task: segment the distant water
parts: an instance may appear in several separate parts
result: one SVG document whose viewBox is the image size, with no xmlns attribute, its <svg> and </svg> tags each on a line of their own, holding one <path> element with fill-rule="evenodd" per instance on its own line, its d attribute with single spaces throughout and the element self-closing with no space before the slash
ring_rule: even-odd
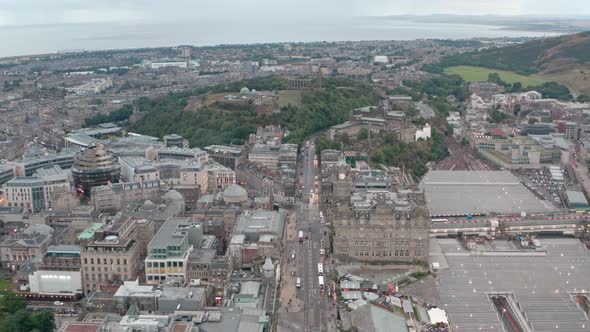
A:
<svg viewBox="0 0 590 332">
<path fill-rule="evenodd" d="M 204 45 L 285 42 L 384 40 L 409 40 L 425 38 L 456 39 L 478 37 L 515 37 L 528 36 L 532 37 L 556 35 L 552 33 L 503 30 L 496 26 L 400 21 L 382 18 L 368 18 L 364 17 L 335 20 L 328 22 L 281 22 L 255 21 L 251 22 L 229 21 L 211 21 L 203 20 L 166 24 L 162 23 L 74 24 L 39 25 L 0 27 L 0 57 L 32 54 L 53 53 L 58 51 L 75 49 L 96 50 L 130 48 L 172 46 L 187 44 L 199 46 Z"/>
</svg>

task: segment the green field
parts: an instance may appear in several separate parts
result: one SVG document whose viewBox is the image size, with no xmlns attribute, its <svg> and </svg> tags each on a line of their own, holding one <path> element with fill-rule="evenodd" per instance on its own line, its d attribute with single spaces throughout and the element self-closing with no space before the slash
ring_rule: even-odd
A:
<svg viewBox="0 0 590 332">
<path fill-rule="evenodd" d="M 9 289 L 13 289 L 15 288 L 15 284 L 12 282 L 8 280 L 4 279 L 0 279 L 0 291 Z"/>
<path fill-rule="evenodd" d="M 279 91 L 279 107 L 281 107 L 286 106 L 290 104 L 294 106 L 300 106 L 301 102 L 301 96 L 303 91 L 299 90 L 283 90 Z"/>
<path fill-rule="evenodd" d="M 455 74 L 461 76 L 465 81 L 472 82 L 485 82 L 488 78 L 488 74 L 493 73 L 498 73 L 501 79 L 504 81 L 512 84 L 518 82 L 522 83 L 523 87 L 538 85 L 543 83 L 547 80 L 539 75 L 524 76 L 511 71 L 498 70 L 481 67 L 467 66 L 454 66 L 452 67 L 448 67 L 444 69 L 444 73 L 450 75 Z"/>
</svg>

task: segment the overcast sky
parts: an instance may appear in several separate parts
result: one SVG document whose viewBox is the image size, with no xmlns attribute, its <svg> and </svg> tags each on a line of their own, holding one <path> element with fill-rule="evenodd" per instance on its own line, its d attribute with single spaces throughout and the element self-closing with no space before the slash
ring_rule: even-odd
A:
<svg viewBox="0 0 590 332">
<path fill-rule="evenodd" d="M 248 1 L 244 0 L 0 0 L 0 26 L 16 25 L 70 23 L 115 22 L 157 22 L 207 18 L 213 20 L 254 18 L 259 19 L 296 19 L 301 18 L 408 14 L 460 14 L 535 15 L 559 16 L 576 15 L 590 15 L 590 0 L 568 0 L 564 1 L 550 0 L 252 0 Z"/>
</svg>

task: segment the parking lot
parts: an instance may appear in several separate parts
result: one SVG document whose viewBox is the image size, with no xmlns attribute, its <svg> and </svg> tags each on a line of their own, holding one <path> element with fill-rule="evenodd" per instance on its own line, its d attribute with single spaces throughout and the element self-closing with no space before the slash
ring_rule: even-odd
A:
<svg viewBox="0 0 590 332">
<path fill-rule="evenodd" d="M 534 195 L 539 198 L 547 201 L 559 208 L 564 208 L 565 206 L 563 199 L 565 190 L 564 182 L 553 179 L 548 168 L 543 168 L 541 169 L 521 169 L 514 171 L 514 173 Z M 567 174 L 564 174 L 564 178 L 567 182 Z M 564 170 L 563 173 L 567 173 Z"/>
</svg>

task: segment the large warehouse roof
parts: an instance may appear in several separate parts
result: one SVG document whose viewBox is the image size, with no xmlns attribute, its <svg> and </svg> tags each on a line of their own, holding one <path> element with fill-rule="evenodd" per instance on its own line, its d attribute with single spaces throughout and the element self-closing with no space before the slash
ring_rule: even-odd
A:
<svg viewBox="0 0 590 332">
<path fill-rule="evenodd" d="M 555 207 L 550 203 L 538 199 L 513 175 L 508 171 L 429 171 L 419 185 L 425 192 L 427 203 L 432 216 L 453 216 L 458 215 L 498 213 L 518 213 L 525 212 L 529 213 L 553 211 Z"/>
<path fill-rule="evenodd" d="M 457 332 L 490 331 L 502 331 L 506 330 L 500 321 L 501 317 L 495 309 L 490 299 L 491 294 L 506 295 L 512 297 L 533 327 L 533 331 L 589 331 L 590 324 L 573 295 L 581 292 L 586 297 L 589 288 L 588 279 L 590 272 L 590 253 L 579 240 L 571 238 L 545 238 L 540 239 L 545 255 L 511 251 L 506 253 L 496 252 L 489 256 L 469 254 L 457 239 L 436 239 L 434 248 L 440 260 L 445 262 L 439 274 L 440 284 L 439 291 L 440 303 L 448 314 L 449 322 L 453 324 L 453 330 Z M 495 246 L 499 251 L 514 245 L 505 241 L 494 241 Z"/>
</svg>

